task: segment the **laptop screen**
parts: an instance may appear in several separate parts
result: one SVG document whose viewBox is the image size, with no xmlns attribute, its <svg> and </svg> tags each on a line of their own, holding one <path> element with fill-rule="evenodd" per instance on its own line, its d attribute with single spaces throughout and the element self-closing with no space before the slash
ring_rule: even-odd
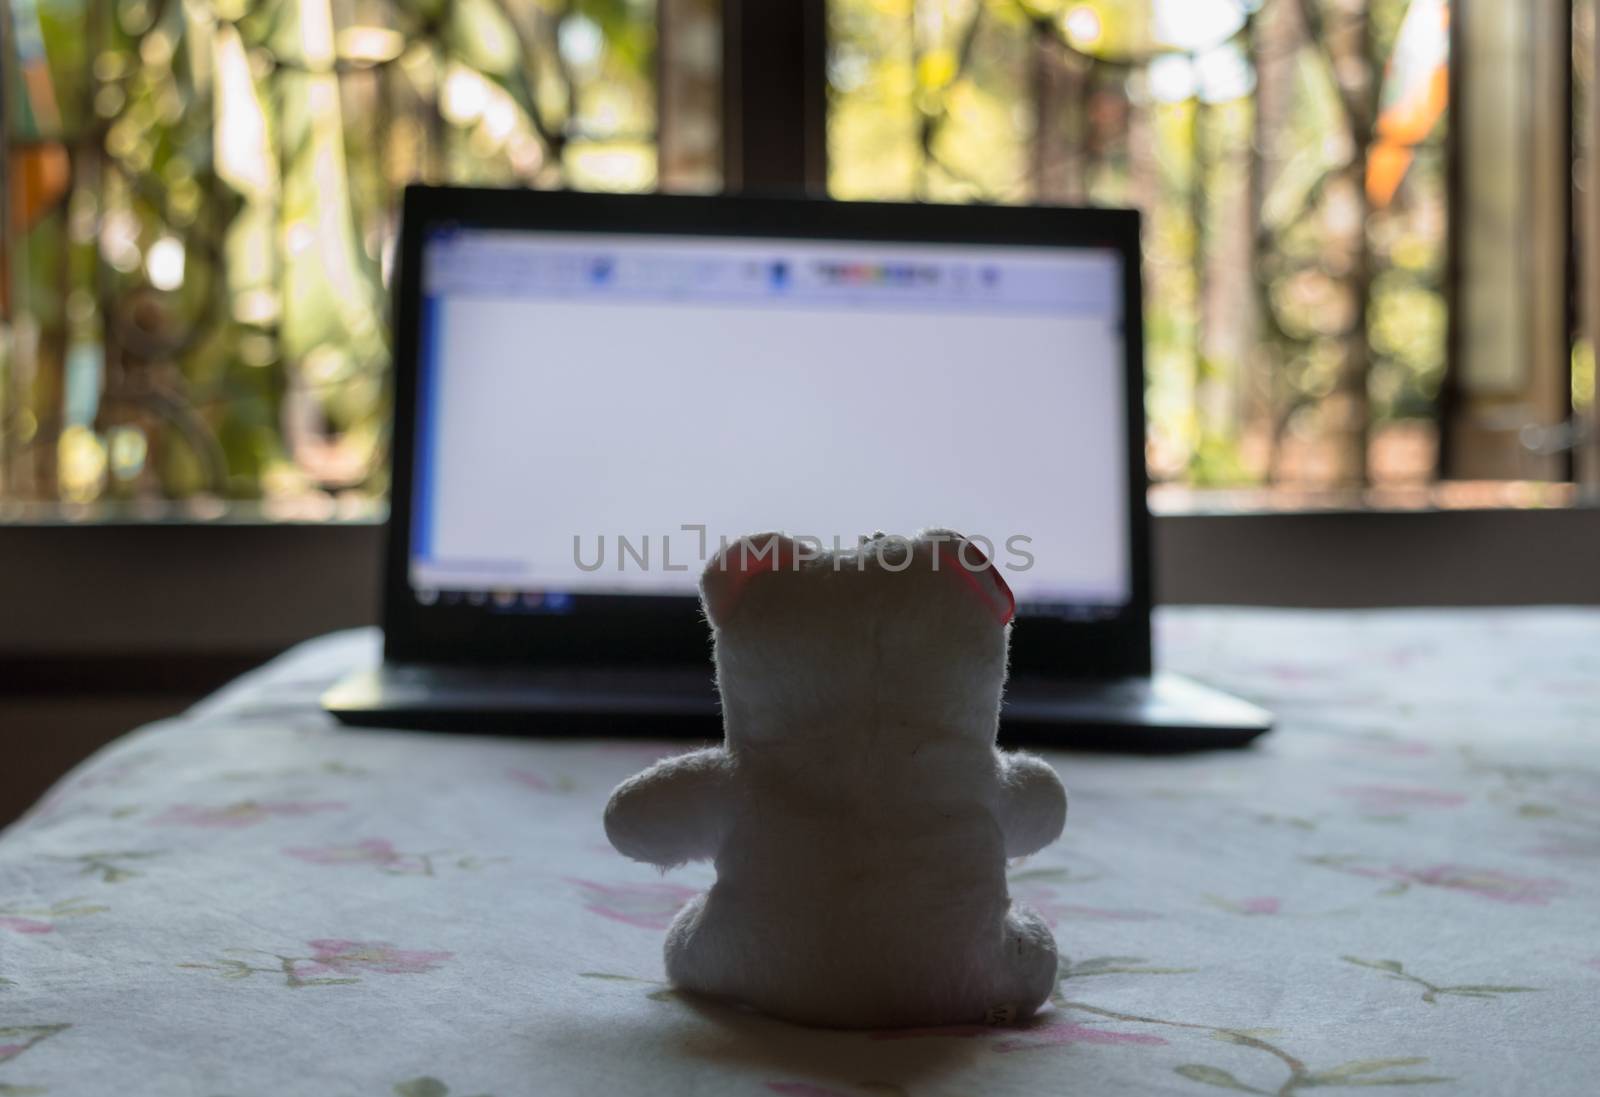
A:
<svg viewBox="0 0 1600 1097">
<path fill-rule="evenodd" d="M 881 530 L 900 535 L 942 525 L 975 537 L 1016 593 L 1019 613 L 1081 619 L 1112 617 L 1131 600 L 1121 258 L 1115 249 L 861 243 L 787 239 L 611 235 L 452 228 L 432 230 L 423 241 L 421 329 L 409 579 L 419 604 L 464 602 L 506 612 L 565 612 L 596 598 L 693 595 L 704 560 L 725 540 L 774 529 L 830 549 Z"/>
</svg>

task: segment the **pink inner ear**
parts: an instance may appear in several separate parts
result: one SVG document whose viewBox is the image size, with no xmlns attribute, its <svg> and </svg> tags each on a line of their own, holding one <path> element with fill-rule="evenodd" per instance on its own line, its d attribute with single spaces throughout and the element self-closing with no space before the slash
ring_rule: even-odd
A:
<svg viewBox="0 0 1600 1097">
<path fill-rule="evenodd" d="M 1015 611 L 1015 599 L 1013 593 L 997 569 L 973 542 L 953 543 L 942 541 L 934 543 L 934 549 L 941 573 L 948 572 L 974 594 L 1002 627 L 1013 619 Z M 967 546 L 965 555 L 970 561 L 974 555 L 983 562 L 977 569 L 969 568 L 961 559 L 963 545 Z"/>
<path fill-rule="evenodd" d="M 777 533 L 766 537 L 745 538 L 735 542 L 713 559 L 706 571 L 705 586 L 708 613 L 714 623 L 727 619 L 742 597 L 744 590 L 756 576 L 782 568 L 791 569 L 795 566 L 796 547 L 790 539 Z"/>
</svg>

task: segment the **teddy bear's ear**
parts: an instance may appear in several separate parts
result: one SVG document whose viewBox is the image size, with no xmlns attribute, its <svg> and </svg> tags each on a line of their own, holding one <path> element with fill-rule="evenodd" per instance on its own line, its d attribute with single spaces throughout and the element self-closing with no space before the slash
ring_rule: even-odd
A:
<svg viewBox="0 0 1600 1097">
<path fill-rule="evenodd" d="M 1000 573 L 977 543 L 955 532 L 940 530 L 924 534 L 931 544 L 938 571 L 948 574 L 976 597 L 1002 627 L 1010 623 L 1015 614 L 1015 597 Z"/>
<path fill-rule="evenodd" d="M 707 616 L 713 626 L 720 626 L 732 616 L 748 584 L 759 575 L 782 569 L 795 568 L 798 552 L 797 545 L 791 538 L 779 533 L 761 533 L 746 536 L 724 546 L 708 563 L 701 577 L 701 590 Z"/>
</svg>

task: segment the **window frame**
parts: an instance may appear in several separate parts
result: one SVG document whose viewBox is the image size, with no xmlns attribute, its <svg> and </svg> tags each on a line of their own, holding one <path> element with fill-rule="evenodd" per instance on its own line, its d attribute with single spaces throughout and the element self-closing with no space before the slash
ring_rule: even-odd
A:
<svg viewBox="0 0 1600 1097">
<path fill-rule="evenodd" d="M 299 641 L 343 628 L 377 625 L 385 523 L 361 520 L 294 524 L 240 521 L 99 525 L 64 522 L 0 526 L 0 674 L 0 695 L 47 693 L 204 691 Z M 1600 542 L 1600 507 L 1544 510 L 1362 511 L 1156 515 L 1152 520 L 1155 604 L 1343 608 L 1547 605 L 1600 605 L 1600 570 L 1593 551 Z M 60 613 L 64 599 L 75 612 Z"/>
</svg>

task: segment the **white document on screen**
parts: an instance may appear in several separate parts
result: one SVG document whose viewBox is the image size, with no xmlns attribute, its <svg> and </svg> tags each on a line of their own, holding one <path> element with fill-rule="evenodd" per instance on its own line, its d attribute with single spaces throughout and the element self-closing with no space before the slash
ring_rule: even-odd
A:
<svg viewBox="0 0 1600 1097">
<path fill-rule="evenodd" d="M 442 588 L 674 594 L 691 592 L 702 563 L 722 539 L 772 529 L 848 544 L 877 530 L 906 534 L 937 524 L 987 538 L 1020 600 L 1115 604 L 1125 600 L 1129 581 L 1122 337 L 1109 290 L 1093 308 L 1047 307 L 1049 302 L 968 300 L 858 293 L 745 297 L 687 292 L 554 293 L 545 285 L 438 294 L 430 303 L 420 494 L 413 583 Z M 1114 288 L 1114 262 L 1088 267 Z"/>
</svg>

